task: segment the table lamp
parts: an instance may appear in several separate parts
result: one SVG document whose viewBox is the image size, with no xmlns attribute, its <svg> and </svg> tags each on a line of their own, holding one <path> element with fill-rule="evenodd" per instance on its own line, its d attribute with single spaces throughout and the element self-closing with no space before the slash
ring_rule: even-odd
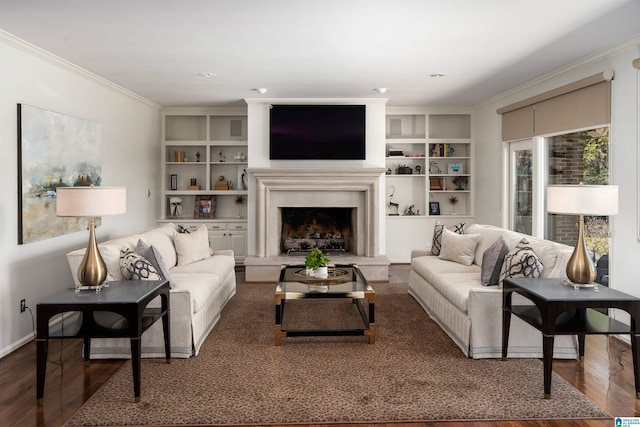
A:
<svg viewBox="0 0 640 427">
<path fill-rule="evenodd" d="M 578 240 L 566 268 L 567 276 L 573 286 L 584 287 L 589 286 L 594 280 L 596 276 L 596 270 L 592 259 L 589 255 L 584 238 L 584 216 L 606 216 L 618 214 L 618 185 L 581 185 L 551 185 L 547 187 L 547 211 L 550 213 L 570 215 L 579 215 Z"/>
<path fill-rule="evenodd" d="M 78 269 L 78 280 L 82 286 L 75 290 L 87 289 L 100 290 L 106 278 L 107 272 L 106 266 L 98 248 L 95 236 L 95 217 L 123 214 L 126 212 L 126 187 L 97 187 L 92 185 L 88 187 L 58 187 L 56 191 L 56 215 L 64 217 L 89 217 L 89 239 L 86 251 Z"/>
</svg>

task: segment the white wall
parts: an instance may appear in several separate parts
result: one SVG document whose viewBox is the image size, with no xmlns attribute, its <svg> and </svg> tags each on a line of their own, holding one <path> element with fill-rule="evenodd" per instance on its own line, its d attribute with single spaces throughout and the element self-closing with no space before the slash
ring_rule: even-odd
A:
<svg viewBox="0 0 640 427">
<path fill-rule="evenodd" d="M 631 60 L 640 57 L 640 47 L 637 40 L 580 64 L 511 92 L 478 107 L 476 111 L 476 149 L 475 153 L 476 201 L 475 205 L 476 222 L 502 225 L 501 207 L 502 169 L 502 144 L 500 134 L 501 121 L 496 109 L 606 70 L 613 70 L 615 75 L 612 85 L 612 117 L 610 135 L 611 184 L 619 184 L 619 215 L 612 217 L 611 228 L 612 237 L 610 275 L 610 287 L 640 297 L 640 286 L 637 281 L 640 276 L 640 244 L 638 240 L 638 194 L 640 190 L 637 177 L 639 164 L 638 151 L 638 72 L 632 67 Z"/>
<path fill-rule="evenodd" d="M 0 158 L 0 197 L 3 201 L 0 205 L 0 357 L 33 338 L 31 312 L 19 313 L 19 301 L 24 298 L 35 316 L 36 305 L 41 298 L 58 290 L 68 288 L 73 282 L 64 253 L 87 245 L 88 232 L 79 232 L 25 245 L 18 245 L 18 198 L 17 103 L 23 103 L 64 114 L 94 121 L 102 124 L 102 163 L 103 185 L 125 185 L 127 189 L 127 215 L 103 218 L 103 225 L 96 230 L 99 241 L 133 232 L 153 225 L 159 212 L 160 116 L 159 106 L 120 89 L 109 83 L 54 57 L 0 31 L 0 144 L 3 154 Z M 147 197 L 147 190 L 151 190 L 151 197 Z"/>
</svg>

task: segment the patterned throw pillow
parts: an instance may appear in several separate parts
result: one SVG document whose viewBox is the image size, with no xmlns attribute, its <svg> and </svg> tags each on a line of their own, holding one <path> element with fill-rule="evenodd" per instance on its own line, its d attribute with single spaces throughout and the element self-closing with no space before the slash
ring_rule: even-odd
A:
<svg viewBox="0 0 640 427">
<path fill-rule="evenodd" d="M 437 256 L 440 254 L 442 243 L 442 231 L 446 228 L 443 224 L 438 221 L 437 220 L 435 225 L 431 250 L 431 255 Z M 460 234 L 464 234 L 465 223 L 460 223 L 448 228 L 450 230 L 456 233 Z"/>
<path fill-rule="evenodd" d="M 160 280 L 161 278 L 156 269 L 149 260 L 136 253 L 131 248 L 121 248 L 120 265 L 120 269 L 125 280 Z"/>
<path fill-rule="evenodd" d="M 543 269 L 543 265 L 525 237 L 505 256 L 500 275 L 499 284 L 502 288 L 503 282 L 506 278 L 519 277 L 528 277 L 535 278 L 540 277 Z"/>
</svg>

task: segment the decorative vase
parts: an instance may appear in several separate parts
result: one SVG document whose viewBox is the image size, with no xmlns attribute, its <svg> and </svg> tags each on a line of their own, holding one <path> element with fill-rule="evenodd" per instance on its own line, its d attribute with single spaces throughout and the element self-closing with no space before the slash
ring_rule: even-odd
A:
<svg viewBox="0 0 640 427">
<path fill-rule="evenodd" d="M 323 267 L 318 267 L 318 268 L 315 273 L 315 277 L 318 278 L 327 278 L 328 276 L 328 267 L 326 266 L 321 266 Z"/>
<path fill-rule="evenodd" d="M 315 277 L 315 272 L 312 268 L 308 267 L 307 266 L 305 271 L 307 276 L 311 277 Z"/>
</svg>

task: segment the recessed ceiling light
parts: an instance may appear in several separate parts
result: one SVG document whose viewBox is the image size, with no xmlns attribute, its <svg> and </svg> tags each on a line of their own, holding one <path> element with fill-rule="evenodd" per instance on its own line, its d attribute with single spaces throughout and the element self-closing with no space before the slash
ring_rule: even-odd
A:
<svg viewBox="0 0 640 427">
<path fill-rule="evenodd" d="M 211 72 L 204 72 L 197 74 L 202 77 L 209 78 L 216 77 L 216 74 Z"/>
<path fill-rule="evenodd" d="M 257 89 L 253 89 L 260 94 L 264 94 L 269 90 L 266 88 L 255 88 Z"/>
<path fill-rule="evenodd" d="M 434 78 L 438 78 L 446 76 L 446 74 L 444 73 L 434 73 L 430 74 L 430 77 Z"/>
<path fill-rule="evenodd" d="M 387 88 L 376 88 L 373 90 L 380 94 L 382 94 L 386 92 L 387 90 Z"/>
</svg>

